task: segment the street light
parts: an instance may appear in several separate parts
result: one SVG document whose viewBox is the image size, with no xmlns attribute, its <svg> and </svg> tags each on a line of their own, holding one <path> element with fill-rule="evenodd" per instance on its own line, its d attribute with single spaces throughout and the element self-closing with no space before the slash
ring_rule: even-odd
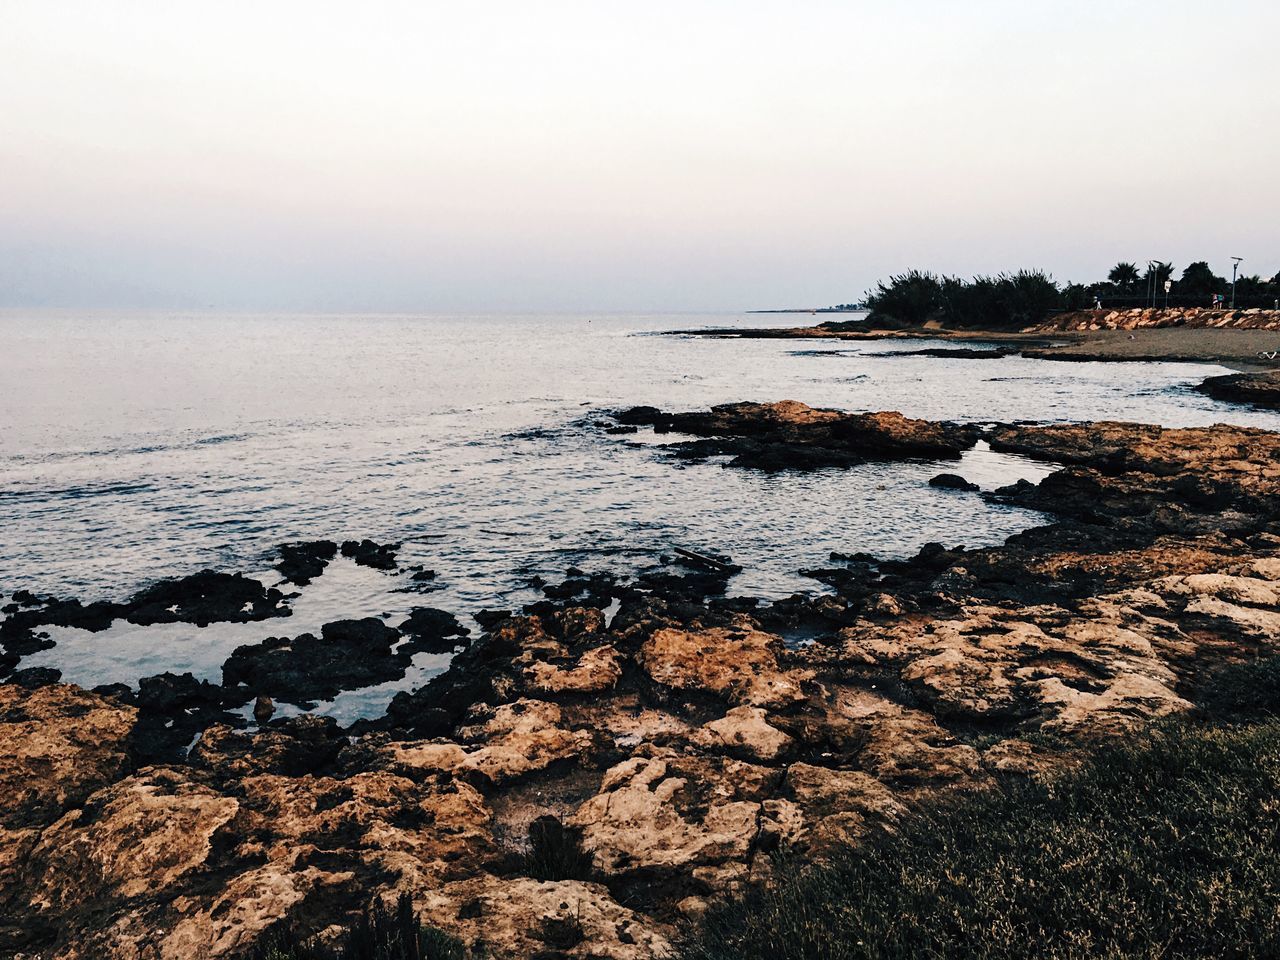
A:
<svg viewBox="0 0 1280 960">
<path fill-rule="evenodd" d="M 1230 257 L 1233 261 L 1232 295 L 1231 300 L 1231 309 L 1234 311 L 1236 303 L 1236 281 L 1238 266 L 1243 258 L 1239 257 Z"/>
<path fill-rule="evenodd" d="M 1155 276 L 1155 266 L 1158 261 L 1148 259 L 1148 267 L 1147 276 L 1149 307 L 1154 308 L 1155 302 L 1156 279 Z"/>
</svg>

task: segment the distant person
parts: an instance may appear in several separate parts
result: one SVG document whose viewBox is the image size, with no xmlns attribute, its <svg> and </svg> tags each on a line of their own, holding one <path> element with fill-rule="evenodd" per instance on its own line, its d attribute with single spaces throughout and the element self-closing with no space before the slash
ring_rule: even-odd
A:
<svg viewBox="0 0 1280 960">
<path fill-rule="evenodd" d="M 1095 297 L 1095 308 L 1093 309 L 1100 311 L 1102 308 L 1102 303 L 1100 297 Z"/>
</svg>

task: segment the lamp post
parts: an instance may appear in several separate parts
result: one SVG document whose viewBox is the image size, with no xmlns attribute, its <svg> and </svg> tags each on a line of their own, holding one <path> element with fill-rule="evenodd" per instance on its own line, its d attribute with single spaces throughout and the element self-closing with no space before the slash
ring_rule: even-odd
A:
<svg viewBox="0 0 1280 960">
<path fill-rule="evenodd" d="M 1156 280 L 1155 266 L 1157 261 L 1149 259 L 1148 264 L 1147 278 L 1148 306 L 1153 308 L 1155 302 Z"/>
<path fill-rule="evenodd" d="M 1232 293 L 1231 302 L 1231 309 L 1234 310 L 1236 303 L 1236 283 L 1238 266 L 1243 258 L 1239 257 L 1230 257 L 1233 261 Z"/>
</svg>

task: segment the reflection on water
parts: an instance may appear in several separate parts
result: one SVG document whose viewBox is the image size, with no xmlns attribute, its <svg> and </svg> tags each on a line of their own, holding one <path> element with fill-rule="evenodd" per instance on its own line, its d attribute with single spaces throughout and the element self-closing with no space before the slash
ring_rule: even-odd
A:
<svg viewBox="0 0 1280 960">
<path fill-rule="evenodd" d="M 1179 364 L 1066 364 L 1040 360 L 883 357 L 901 343 L 707 339 L 637 335 L 658 329 L 779 323 L 777 317 L 334 317 L 4 315 L 0 323 L 0 506 L 0 589 L 119 598 L 152 579 L 201 569 L 263 570 L 276 543 L 294 539 L 363 537 L 402 542 L 401 565 L 420 563 L 437 571 L 439 591 L 422 597 L 392 592 L 403 580 L 339 561 L 294 601 L 294 617 L 249 625 L 135 627 L 122 624 L 101 635 L 57 630 L 58 647 L 23 661 L 60 666 L 71 681 L 125 680 L 171 668 L 215 679 L 229 649 L 274 634 L 298 635 L 339 617 L 389 614 L 393 623 L 415 603 L 444 607 L 463 617 L 483 607 L 511 607 L 536 598 L 525 582 L 533 574 L 559 579 L 568 565 L 625 572 L 648 564 L 673 545 L 727 552 L 745 567 L 730 591 L 774 597 L 818 586 L 795 571 L 822 563 L 832 549 L 904 557 L 929 542 L 993 544 L 1043 518 L 926 485 L 939 471 L 957 472 L 987 488 L 1045 472 L 1043 466 L 978 448 L 960 462 L 875 464 L 799 475 L 772 475 L 671 461 L 650 445 L 672 437 L 605 436 L 588 425 L 599 411 L 637 403 L 686 410 L 726 401 L 792 399 L 850 410 L 899 410 L 910 416 L 975 421 L 1127 419 L 1183 425 L 1222 421 L 1280 428 L 1280 416 L 1220 404 L 1187 388 L 1220 368 Z M 444 664 L 414 664 L 420 679 Z M 332 706 L 346 714 L 368 705 Z"/>
</svg>

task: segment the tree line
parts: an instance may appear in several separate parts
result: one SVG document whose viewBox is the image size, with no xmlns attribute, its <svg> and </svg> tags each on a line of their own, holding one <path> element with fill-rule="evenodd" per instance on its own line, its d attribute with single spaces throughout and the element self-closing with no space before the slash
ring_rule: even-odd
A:
<svg viewBox="0 0 1280 960">
<path fill-rule="evenodd" d="M 1214 274 L 1207 261 L 1195 261 L 1182 270 L 1178 278 L 1173 263 L 1151 262 L 1143 272 L 1132 262 L 1116 263 L 1105 279 L 1088 284 L 1070 283 L 1060 286 L 1046 271 L 1025 269 L 993 276 L 976 276 L 969 280 L 916 270 L 889 277 L 866 295 L 864 302 L 874 318 L 915 326 L 934 318 L 954 327 L 1027 326 L 1037 324 L 1056 311 L 1143 306 L 1211 306 L 1216 294 L 1231 302 L 1231 279 Z M 1238 308 L 1273 307 L 1280 298 L 1280 273 L 1266 280 L 1257 275 L 1239 276 L 1236 281 L 1235 301 Z"/>
</svg>

